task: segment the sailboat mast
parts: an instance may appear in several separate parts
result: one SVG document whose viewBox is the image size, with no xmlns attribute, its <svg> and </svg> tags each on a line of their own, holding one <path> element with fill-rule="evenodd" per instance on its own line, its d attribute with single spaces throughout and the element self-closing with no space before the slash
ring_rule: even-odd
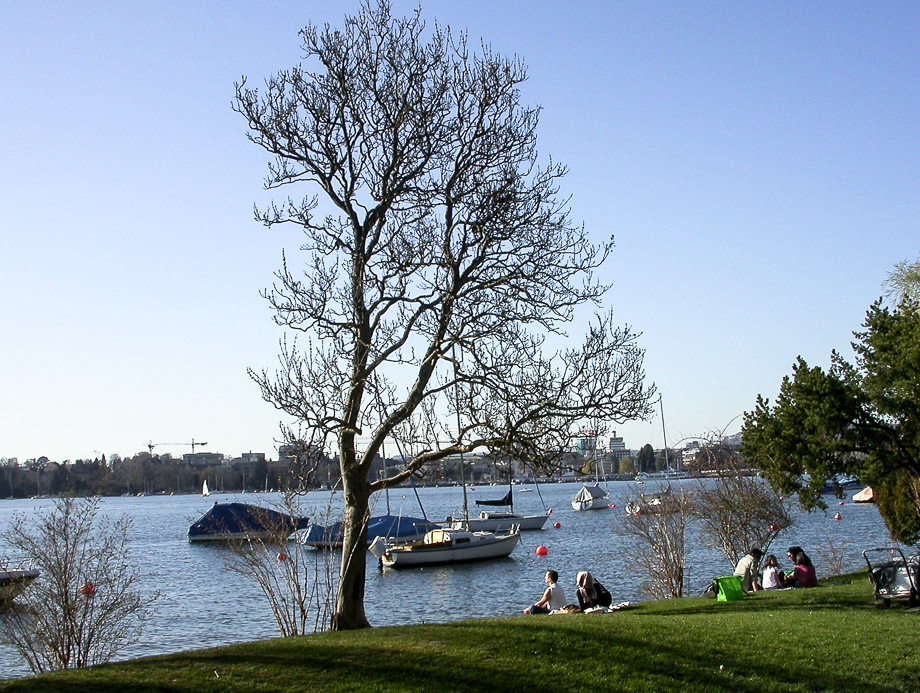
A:
<svg viewBox="0 0 920 693">
<path fill-rule="evenodd" d="M 385 449 L 384 444 L 385 443 L 381 442 L 381 454 L 383 458 L 383 477 L 386 478 L 387 476 L 387 459 L 385 453 Z M 387 510 L 387 515 L 390 516 L 390 504 L 389 487 L 385 487 L 386 506 Z"/>
<path fill-rule="evenodd" d="M 457 433 L 457 442 L 459 446 L 461 435 L 460 400 L 457 388 L 457 376 L 459 368 L 455 353 L 455 347 L 452 345 L 452 356 L 454 360 L 454 366 L 455 380 L 454 387 L 456 407 Z M 461 447 L 460 458 L 460 479 L 463 492 L 463 516 L 468 525 L 469 518 L 467 492 L 465 481 L 464 464 L 463 452 Z"/>
<path fill-rule="evenodd" d="M 666 467 L 666 471 L 670 471 L 670 465 L 669 461 L 668 448 L 666 439 L 665 422 L 663 411 L 663 406 L 662 397 L 660 394 L 659 401 L 662 425 L 664 447 Z"/>
</svg>

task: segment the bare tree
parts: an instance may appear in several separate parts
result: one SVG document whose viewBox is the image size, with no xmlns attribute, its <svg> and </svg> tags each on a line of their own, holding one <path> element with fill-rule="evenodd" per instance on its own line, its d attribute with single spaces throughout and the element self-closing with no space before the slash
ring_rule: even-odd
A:
<svg viewBox="0 0 920 693">
<path fill-rule="evenodd" d="M 760 548 L 766 555 L 771 544 L 781 532 L 791 526 L 793 521 L 782 498 L 762 479 L 749 473 L 740 466 L 737 455 L 725 458 L 716 478 L 712 481 L 701 481 L 695 506 L 695 513 L 700 522 L 702 535 L 709 546 L 720 551 L 732 566 L 753 547 Z"/>
<path fill-rule="evenodd" d="M 679 598 L 683 596 L 686 559 L 686 529 L 693 516 L 693 499 L 690 493 L 682 489 L 675 489 L 668 485 L 659 497 L 663 501 L 658 504 L 650 503 L 648 497 L 628 498 L 623 522 L 618 526 L 617 532 L 629 539 L 631 560 L 647 575 L 646 590 L 652 599 Z"/>
<path fill-rule="evenodd" d="M 303 229 L 304 272 L 295 271 L 285 258 L 267 297 L 278 324 L 307 335 L 306 348 L 283 340 L 277 371 L 251 372 L 265 399 L 299 422 L 308 444 L 324 450 L 337 445 L 345 502 L 344 541 L 333 629 L 368 627 L 364 609 L 366 528 L 370 495 L 400 483 L 429 463 L 479 447 L 536 457 L 568 444 L 572 430 L 588 418 L 617 422 L 648 415 L 649 390 L 644 387 L 643 354 L 629 328 L 617 328 L 602 301 L 608 289 L 594 274 L 612 253 L 613 238 L 597 246 L 569 216 L 567 199 L 558 194 L 564 166 L 538 163 L 536 137 L 539 109 L 521 106 L 519 89 L 527 74 L 521 59 L 504 59 L 484 45 L 478 55 L 469 49 L 466 37 L 437 26 L 428 31 L 418 12 L 408 18 L 392 18 L 388 2 L 366 0 L 357 16 L 345 18 L 344 29 L 308 26 L 301 31 L 304 63 L 267 79 L 262 92 L 237 83 L 234 108 L 248 120 L 250 139 L 274 156 L 265 185 L 269 190 L 302 183 L 319 195 L 285 202 L 255 213 L 265 225 L 291 223 Z M 387 438 L 420 452 L 401 469 L 385 478 L 369 480 L 370 466 Z M 566 332 L 576 320 L 588 329 L 582 345 L 574 347 Z M 584 306 L 602 308 L 593 323 L 581 313 Z M 545 349 L 550 336 L 566 348 Z"/>
<path fill-rule="evenodd" d="M 129 560 L 127 535 L 131 522 L 126 516 L 114 522 L 96 518 L 101 503 L 98 498 L 80 499 L 65 498 L 57 501 L 51 512 L 33 523 L 20 514 L 3 536 L 5 542 L 22 554 L 30 557 L 40 575 L 0 620 L 0 637 L 20 654 L 34 673 L 89 666 L 107 662 L 126 646 L 138 640 L 152 604 L 158 597 L 158 593 L 142 594 L 138 588 L 139 571 Z"/>
</svg>

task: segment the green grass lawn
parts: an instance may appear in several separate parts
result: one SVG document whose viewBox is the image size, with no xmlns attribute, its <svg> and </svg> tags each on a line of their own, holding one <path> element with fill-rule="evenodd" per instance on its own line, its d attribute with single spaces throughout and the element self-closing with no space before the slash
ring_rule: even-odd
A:
<svg viewBox="0 0 920 693">
<path fill-rule="evenodd" d="M 0 682 L 0 691 L 432 691 L 666 691 L 920 691 L 920 613 L 897 604 L 888 609 L 876 606 L 864 574 L 824 582 L 818 589 L 748 595 L 742 602 L 724 603 L 698 598 L 645 603 L 614 614 L 500 618 L 433 625 L 384 628 L 268 641 L 136 660 L 85 670 Z"/>
</svg>

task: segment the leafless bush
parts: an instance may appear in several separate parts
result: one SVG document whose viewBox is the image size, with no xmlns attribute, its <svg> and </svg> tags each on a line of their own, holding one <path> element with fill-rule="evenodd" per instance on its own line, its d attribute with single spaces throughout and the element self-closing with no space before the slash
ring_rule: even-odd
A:
<svg viewBox="0 0 920 693">
<path fill-rule="evenodd" d="M 814 553 L 827 576 L 834 576 L 841 575 L 847 571 L 847 565 L 846 556 L 849 543 L 843 540 L 837 540 L 825 532 L 825 543 L 814 548 Z"/>
<path fill-rule="evenodd" d="M 291 526 L 286 524 L 264 538 L 251 536 L 231 543 L 227 562 L 228 568 L 257 583 L 268 603 L 282 637 L 290 637 L 325 630 L 330 622 L 336 583 L 333 554 L 328 550 L 314 551 L 291 537 Z M 277 511 L 293 517 L 302 515 L 295 493 L 284 493 L 283 500 Z"/>
<path fill-rule="evenodd" d="M 127 536 L 131 521 L 125 516 L 114 522 L 97 518 L 101 500 L 64 498 L 57 501 L 51 512 L 32 522 L 21 514 L 3 535 L 5 542 L 23 555 L 29 556 L 41 574 L 5 613 L 0 622 L 0 638 L 15 649 L 34 673 L 96 665 L 110 660 L 127 645 L 137 642 L 152 605 L 159 594 L 142 595 L 138 589 L 139 571 L 129 560 Z"/>
<path fill-rule="evenodd" d="M 617 532 L 630 539 L 631 559 L 648 577 L 644 587 L 649 596 L 655 599 L 678 598 L 683 597 L 686 552 L 685 543 L 686 528 L 692 517 L 693 503 L 690 494 L 682 490 L 675 490 L 670 486 L 658 497 L 664 500 L 656 505 L 648 495 L 627 499 L 625 517 Z"/>
<path fill-rule="evenodd" d="M 701 482 L 695 506 L 695 516 L 700 520 L 702 537 L 707 545 L 720 551 L 732 566 L 753 547 L 760 547 L 765 553 L 781 531 L 792 525 L 792 520 L 781 497 L 770 488 L 768 484 L 758 477 L 745 473 L 736 462 L 723 467 L 712 483 Z"/>
</svg>

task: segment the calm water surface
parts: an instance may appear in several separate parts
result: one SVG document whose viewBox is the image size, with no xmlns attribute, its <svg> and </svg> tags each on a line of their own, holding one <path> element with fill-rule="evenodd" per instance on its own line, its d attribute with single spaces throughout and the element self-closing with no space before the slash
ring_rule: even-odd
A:
<svg viewBox="0 0 920 693">
<path fill-rule="evenodd" d="M 541 499 L 555 511 L 543 531 L 522 533 L 521 542 L 509 559 L 475 564 L 380 572 L 373 558 L 368 556 L 366 612 L 373 626 L 401 625 L 517 614 L 541 595 L 544 570 L 557 570 L 568 597 L 575 602 L 574 578 L 577 571 L 589 570 L 610 590 L 615 601 L 641 601 L 643 576 L 631 571 L 624 538 L 616 533 L 627 497 L 656 490 L 654 481 L 638 487 L 631 482 L 611 482 L 610 501 L 617 508 L 575 513 L 568 502 L 581 485 L 571 483 L 540 485 L 539 493 L 515 487 L 515 511 L 526 514 L 542 511 Z M 256 585 L 225 567 L 226 550 L 214 545 L 189 544 L 186 539 L 187 526 L 215 502 L 241 501 L 268 506 L 280 503 L 277 494 L 213 495 L 208 499 L 197 496 L 164 496 L 104 499 L 103 513 L 115 517 L 125 514 L 134 520 L 130 543 L 133 559 L 140 564 L 144 587 L 162 592 L 141 642 L 122 653 L 122 659 L 277 637 L 277 629 L 267 603 Z M 819 576 L 828 574 L 822 558 L 829 544 L 844 549 L 846 571 L 864 567 L 861 549 L 889 545 L 888 535 L 874 505 L 856 505 L 847 500 L 842 508 L 834 498 L 827 513 L 804 514 L 791 505 L 796 522 L 771 548 L 783 564 L 786 545 L 799 544 L 812 556 Z M 713 577 L 731 572 L 723 556 L 701 545 L 692 525 L 688 533 L 687 594 L 698 595 Z M 462 491 L 457 488 L 418 489 L 428 518 L 437 521 L 462 510 Z M 16 513 L 34 514 L 49 509 L 52 500 L 0 500 L 0 532 L 6 530 Z M 314 492 L 304 498 L 305 515 L 324 517 L 329 507 L 341 508 L 340 493 Z M 412 489 L 390 494 L 392 514 L 422 515 Z M 0 645 L 0 679 L 30 674 L 11 649 Z M 474 498 L 500 498 L 507 490 L 501 487 L 479 487 L 468 497 L 472 513 Z M 534 554 L 540 544 L 547 546 L 548 556 L 539 557 Z M 380 497 L 375 514 L 385 513 L 384 497 Z M 697 481 L 685 481 L 683 485 L 693 488 Z M 842 520 L 832 519 L 839 510 Z"/>
</svg>

